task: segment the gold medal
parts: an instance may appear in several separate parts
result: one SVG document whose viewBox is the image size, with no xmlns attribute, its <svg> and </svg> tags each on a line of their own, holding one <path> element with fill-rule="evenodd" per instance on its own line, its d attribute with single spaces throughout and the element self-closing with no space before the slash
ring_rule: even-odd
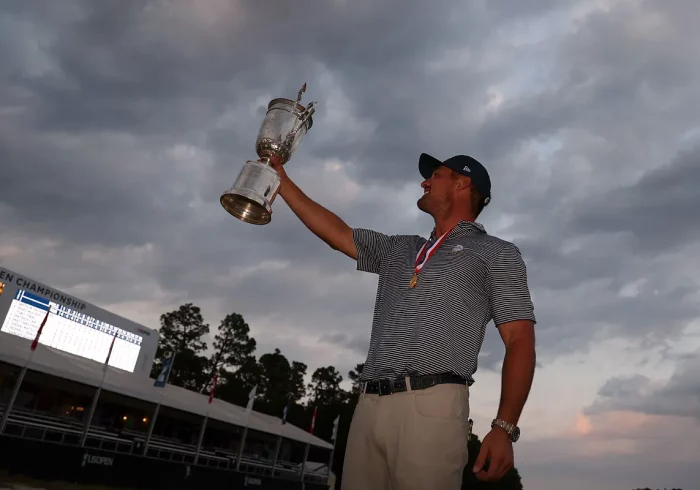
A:
<svg viewBox="0 0 700 490">
<path fill-rule="evenodd" d="M 415 287 L 417 283 L 418 277 L 416 273 L 414 273 L 409 283 L 409 288 L 413 288 Z"/>
</svg>

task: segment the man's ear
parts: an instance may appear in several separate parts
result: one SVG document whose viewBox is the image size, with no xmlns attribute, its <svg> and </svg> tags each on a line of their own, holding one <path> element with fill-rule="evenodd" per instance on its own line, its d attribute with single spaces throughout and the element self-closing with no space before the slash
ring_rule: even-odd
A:
<svg viewBox="0 0 700 490">
<path fill-rule="evenodd" d="M 458 174 L 457 181 L 457 190 L 461 191 L 469 189 L 471 186 L 471 178 L 460 174 Z"/>
</svg>

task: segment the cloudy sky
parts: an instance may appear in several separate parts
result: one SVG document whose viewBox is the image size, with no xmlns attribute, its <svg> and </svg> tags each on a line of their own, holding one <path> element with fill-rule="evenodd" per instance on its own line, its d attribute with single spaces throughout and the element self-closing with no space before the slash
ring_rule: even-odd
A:
<svg viewBox="0 0 700 490">
<path fill-rule="evenodd" d="M 3 1 L 0 5 L 0 259 L 3 265 L 155 329 L 160 314 L 189 300 L 201 306 L 212 327 L 229 311 L 241 312 L 249 323 L 262 353 L 277 348 L 314 368 L 331 363 L 344 373 L 366 356 L 376 280 L 307 232 L 281 199 L 275 202 L 273 222 L 263 228 L 241 223 L 224 212 L 218 198 L 233 182 L 246 159 L 256 158 L 254 140 L 270 98 L 295 96 L 302 83 L 309 83 L 304 101 L 319 101 L 314 125 L 288 166 L 288 172 L 307 193 L 352 224 L 389 233 L 429 234 L 432 222 L 414 206 L 421 192 L 416 160 L 423 150 L 440 158 L 466 152 L 486 163 L 494 182 L 494 199 L 481 218 L 488 232 L 517 243 L 526 259 L 538 322 L 539 367 L 515 455 L 527 490 L 606 490 L 642 487 L 695 488 L 700 476 L 700 219 L 700 64 L 699 3 L 695 0 L 478 0 L 466 3 L 455 0 L 270 0 L 35 1 Z M 503 349 L 496 331 L 490 327 L 471 399 L 477 434 L 485 434 L 496 411 Z"/>
</svg>

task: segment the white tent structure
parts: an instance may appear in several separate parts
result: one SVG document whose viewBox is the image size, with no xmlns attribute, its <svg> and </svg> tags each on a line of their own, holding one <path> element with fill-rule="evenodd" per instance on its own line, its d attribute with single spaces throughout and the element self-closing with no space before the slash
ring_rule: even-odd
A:
<svg viewBox="0 0 700 490">
<path fill-rule="evenodd" d="M 244 407 L 215 399 L 208 405 L 208 396 L 171 385 L 160 388 L 153 386 L 154 379 L 136 375 L 109 367 L 102 389 L 156 404 L 190 413 L 242 427 L 247 424 L 250 429 L 270 434 L 321 448 L 332 449 L 333 445 L 289 423 L 283 425 L 280 419 L 253 411 L 248 418 Z M 39 344 L 28 367 L 31 370 L 70 380 L 97 388 L 102 380 L 102 364 L 76 356 Z M 31 341 L 15 336 L 0 332 L 0 361 L 21 367 L 25 365 L 30 353 Z"/>
</svg>

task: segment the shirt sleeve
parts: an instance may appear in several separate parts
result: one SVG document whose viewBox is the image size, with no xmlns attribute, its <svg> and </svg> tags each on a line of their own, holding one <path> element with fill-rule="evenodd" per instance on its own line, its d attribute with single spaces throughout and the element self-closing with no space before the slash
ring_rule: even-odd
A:
<svg viewBox="0 0 700 490">
<path fill-rule="evenodd" d="M 502 249 L 490 265 L 488 279 L 488 290 L 490 297 L 491 314 L 496 326 L 509 322 L 520 320 L 529 320 L 536 322 L 533 304 L 529 290 L 526 267 L 519 250 L 515 245 L 509 244 Z"/>
<path fill-rule="evenodd" d="M 371 230 L 359 228 L 353 229 L 353 241 L 355 245 L 357 253 L 357 270 L 372 273 L 379 274 L 381 266 L 382 260 L 386 257 L 396 244 L 396 236 L 392 236 Z"/>
</svg>

